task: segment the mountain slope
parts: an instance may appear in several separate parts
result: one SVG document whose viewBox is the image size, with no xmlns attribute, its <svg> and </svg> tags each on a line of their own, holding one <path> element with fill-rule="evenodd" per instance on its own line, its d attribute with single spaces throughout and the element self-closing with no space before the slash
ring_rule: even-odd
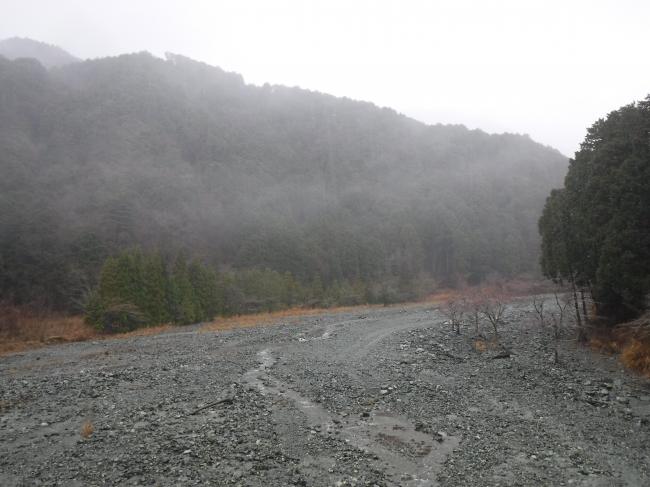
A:
<svg viewBox="0 0 650 487">
<path fill-rule="evenodd" d="M 37 292 L 63 304 L 80 282 L 92 281 L 103 256 L 135 244 L 172 253 L 180 248 L 220 267 L 267 267 L 292 274 L 307 283 L 319 278 L 326 284 L 337 281 L 392 282 L 402 290 L 426 276 L 449 284 L 465 278 L 476 281 L 493 274 L 510 275 L 537 270 L 538 242 L 536 222 L 549 189 L 560 186 L 568 161 L 557 151 L 518 135 L 491 135 L 459 126 L 427 125 L 373 105 L 294 88 L 246 85 L 241 76 L 170 53 L 165 60 L 143 53 L 76 63 L 48 72 L 28 60 L 0 61 L 0 170 L 7 175 L 0 184 L 4 218 L 0 223 L 0 265 L 4 266 L 0 291 L 26 302 Z"/>
<path fill-rule="evenodd" d="M 0 41 L 0 55 L 12 60 L 20 58 L 32 58 L 38 60 L 44 67 L 48 68 L 75 63 L 81 61 L 59 47 L 26 38 L 13 37 Z"/>
</svg>

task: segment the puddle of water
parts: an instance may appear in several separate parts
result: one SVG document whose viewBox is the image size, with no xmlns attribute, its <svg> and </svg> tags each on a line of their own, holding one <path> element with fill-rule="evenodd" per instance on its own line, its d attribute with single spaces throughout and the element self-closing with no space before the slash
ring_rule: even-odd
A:
<svg viewBox="0 0 650 487">
<path fill-rule="evenodd" d="M 387 463 L 391 465 L 393 473 L 399 475 L 401 480 L 400 485 L 411 486 L 431 486 L 436 485 L 435 478 L 445 459 L 459 443 L 459 438 L 447 436 L 438 441 L 428 434 L 416 431 L 414 427 L 406 418 L 389 413 L 379 412 L 373 414 L 367 424 L 361 426 L 364 436 L 375 443 L 368 444 L 367 448 Z"/>
<path fill-rule="evenodd" d="M 445 459 L 459 445 L 459 438 L 450 435 L 438 440 L 425 433 L 416 431 L 414 427 L 406 418 L 386 412 L 375 412 L 366 421 L 339 418 L 317 404 L 269 376 L 267 370 L 272 367 L 275 361 L 268 348 L 258 352 L 259 366 L 247 372 L 244 376 L 248 384 L 255 387 L 262 393 L 277 395 L 291 400 L 305 416 L 309 425 L 324 432 L 335 431 L 349 444 L 376 456 L 379 466 L 389 474 L 397 485 L 426 487 L 437 485 L 436 476 Z"/>
</svg>

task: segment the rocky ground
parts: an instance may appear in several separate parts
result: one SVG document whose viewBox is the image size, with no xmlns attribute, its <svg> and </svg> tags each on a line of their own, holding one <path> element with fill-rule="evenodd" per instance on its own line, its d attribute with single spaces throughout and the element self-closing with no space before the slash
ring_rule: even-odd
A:
<svg viewBox="0 0 650 487">
<path fill-rule="evenodd" d="M 579 485 L 589 486 L 650 485 L 650 382 L 622 370 L 616 359 L 596 355 L 567 341 L 561 344 L 558 363 L 554 363 L 549 333 L 535 325 L 528 299 L 512 303 L 500 335 L 511 356 L 495 350 L 476 351 L 474 331 L 467 327 L 457 336 L 432 304 L 309 316 L 291 323 L 222 332 L 204 332 L 197 326 L 155 336 L 61 345 L 0 358 L 0 485 L 246 485 L 257 486 L 402 485 L 406 486 Z"/>
</svg>

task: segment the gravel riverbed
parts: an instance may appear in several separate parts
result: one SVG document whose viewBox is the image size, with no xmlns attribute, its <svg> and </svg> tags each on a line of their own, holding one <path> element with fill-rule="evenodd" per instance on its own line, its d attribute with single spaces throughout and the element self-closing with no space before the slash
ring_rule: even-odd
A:
<svg viewBox="0 0 650 487">
<path fill-rule="evenodd" d="M 560 344 L 559 363 L 554 363 L 550 333 L 535 325 L 528 298 L 510 304 L 500 338 L 511 353 L 506 357 L 494 350 L 476 351 L 474 331 L 467 327 L 456 335 L 433 304 L 366 309 L 304 317 L 286 323 L 220 332 L 205 332 L 197 325 L 154 336 L 59 345 L 0 358 L 0 485 L 201 485 L 304 486 L 390 485 L 421 486 L 570 485 L 583 486 L 650 486 L 650 382 L 622 369 L 616 358 L 597 355 L 566 340 Z"/>
</svg>

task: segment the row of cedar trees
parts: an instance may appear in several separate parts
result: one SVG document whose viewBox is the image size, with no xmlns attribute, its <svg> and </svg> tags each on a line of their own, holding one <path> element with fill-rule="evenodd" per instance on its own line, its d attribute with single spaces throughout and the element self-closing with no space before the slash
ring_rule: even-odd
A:
<svg viewBox="0 0 650 487">
<path fill-rule="evenodd" d="M 102 268 L 98 287 L 89 297 L 86 308 L 88 322 L 100 329 L 107 331 L 123 331 L 139 327 L 172 322 L 182 324 L 204 320 L 214 315 L 219 307 L 216 277 L 209 269 L 197 262 L 188 263 L 184 256 L 179 256 L 170 268 L 159 254 L 145 254 L 138 250 L 131 250 L 107 259 Z"/>
<path fill-rule="evenodd" d="M 88 295 L 86 302 L 86 321 L 99 329 L 108 332 L 120 332 L 142 327 L 168 323 L 188 324 L 211 320 L 218 315 L 232 315 L 256 312 L 268 312 L 299 305 L 318 306 L 353 305 L 371 302 L 392 303 L 390 291 L 385 288 L 377 288 L 361 282 L 336 282 L 326 287 L 318 277 L 308 284 L 299 283 L 291 274 L 267 269 L 257 269 L 218 273 L 198 260 L 189 260 L 182 254 L 170 260 L 155 252 L 144 252 L 137 247 L 108 258 L 101 269 L 98 287 Z"/>
<path fill-rule="evenodd" d="M 598 315 L 611 324 L 640 315 L 647 309 L 650 284 L 650 95 L 645 100 L 622 107 L 595 123 L 589 130 L 566 175 L 564 188 L 553 190 L 547 200 L 539 225 L 542 242 L 542 269 L 545 275 L 555 280 L 568 282 L 572 287 L 577 317 L 580 326 L 580 314 L 577 295 L 585 292 L 591 294 Z"/>
</svg>

